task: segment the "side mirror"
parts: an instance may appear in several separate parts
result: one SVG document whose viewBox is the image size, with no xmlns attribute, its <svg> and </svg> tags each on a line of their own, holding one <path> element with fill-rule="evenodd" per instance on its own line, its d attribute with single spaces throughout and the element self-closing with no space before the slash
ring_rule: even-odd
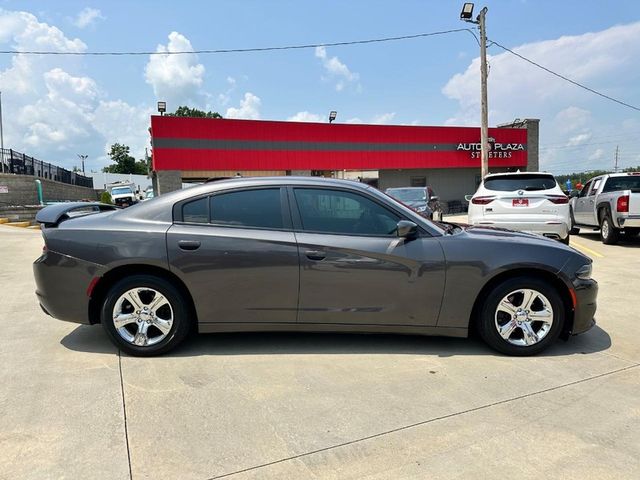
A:
<svg viewBox="0 0 640 480">
<path fill-rule="evenodd" d="M 473 195 L 465 195 L 464 197 L 466 202 L 471 202 Z"/>
<path fill-rule="evenodd" d="M 437 196 L 431 196 L 430 199 L 430 201 L 438 201 L 439 199 L 439 197 Z"/>
<path fill-rule="evenodd" d="M 571 197 L 569 198 L 575 198 L 579 196 L 580 195 L 580 191 L 576 190 L 572 190 L 569 196 Z"/>
<path fill-rule="evenodd" d="M 411 239 L 417 237 L 418 231 L 418 226 L 413 222 L 406 220 L 400 220 L 397 224 L 397 236 L 401 238 Z"/>
</svg>

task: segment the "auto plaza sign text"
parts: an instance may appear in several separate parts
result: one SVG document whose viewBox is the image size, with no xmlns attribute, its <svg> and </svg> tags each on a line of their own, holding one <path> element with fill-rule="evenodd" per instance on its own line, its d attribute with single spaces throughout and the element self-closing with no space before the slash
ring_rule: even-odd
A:
<svg viewBox="0 0 640 480">
<path fill-rule="evenodd" d="M 526 150 L 526 145 L 519 143 L 495 143 L 489 142 L 489 158 L 512 158 L 512 153 L 514 152 Z M 456 149 L 458 151 L 469 151 L 471 155 L 471 158 L 481 158 L 481 143 L 459 143 Z"/>
</svg>

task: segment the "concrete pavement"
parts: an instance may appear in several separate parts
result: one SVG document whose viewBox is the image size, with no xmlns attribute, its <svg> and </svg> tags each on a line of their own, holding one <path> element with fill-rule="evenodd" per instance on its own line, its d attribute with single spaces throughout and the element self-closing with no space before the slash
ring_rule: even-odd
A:
<svg viewBox="0 0 640 480">
<path fill-rule="evenodd" d="M 366 478 L 640 478 L 640 410 L 636 394 L 640 388 L 640 326 L 637 321 L 640 301 L 635 291 L 640 284 L 637 258 L 640 241 L 618 246 L 604 246 L 592 235 L 577 236 L 574 243 L 602 255 L 594 260 L 594 276 L 600 283 L 598 326 L 589 333 L 558 344 L 540 357 L 510 358 L 497 355 L 476 340 L 389 336 L 310 334 L 245 334 L 201 335 L 171 355 L 148 359 L 119 356 L 99 327 L 78 326 L 51 319 L 41 312 L 35 299 L 31 264 L 43 246 L 39 233 L 0 226 L 0 359 L 0 478 L 161 478 L 165 479 Z"/>
</svg>

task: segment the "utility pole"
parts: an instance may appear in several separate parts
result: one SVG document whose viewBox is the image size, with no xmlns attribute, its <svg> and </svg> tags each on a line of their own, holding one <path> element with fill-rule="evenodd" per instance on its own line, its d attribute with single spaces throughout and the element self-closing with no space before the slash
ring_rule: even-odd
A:
<svg viewBox="0 0 640 480">
<path fill-rule="evenodd" d="M 614 172 L 617 173 L 618 171 L 618 160 L 619 146 L 616 146 L 615 157 L 615 161 Z"/>
<path fill-rule="evenodd" d="M 485 19 L 488 8 L 484 7 L 478 16 L 478 20 L 480 32 L 481 66 L 481 178 L 483 179 L 488 173 L 488 160 L 489 154 L 488 131 L 488 105 L 487 78 L 488 74 L 487 70 L 486 49 L 486 26 Z"/>
<path fill-rule="evenodd" d="M 1 93 L 2 93 L 0 90 L 0 150 L 0 162 L 2 165 L 2 173 L 6 172 L 5 171 L 4 150 L 3 132 L 2 119 L 2 102 Z"/>
<path fill-rule="evenodd" d="M 489 145 L 488 138 L 488 104 L 487 81 L 488 73 L 486 55 L 486 45 L 487 41 L 486 32 L 486 19 L 487 7 L 483 7 L 476 19 L 472 20 L 474 5 L 473 3 L 465 3 L 460 15 L 460 19 L 467 22 L 479 25 L 480 39 L 481 73 L 481 178 L 483 179 L 488 173 Z"/>
</svg>

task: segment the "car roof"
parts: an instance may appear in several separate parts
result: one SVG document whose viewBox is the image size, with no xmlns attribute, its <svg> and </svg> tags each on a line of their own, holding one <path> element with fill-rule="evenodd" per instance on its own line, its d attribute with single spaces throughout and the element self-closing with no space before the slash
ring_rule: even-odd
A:
<svg viewBox="0 0 640 480">
<path fill-rule="evenodd" d="M 506 172 L 492 173 L 485 176 L 485 179 L 497 176 L 506 176 L 511 175 L 515 176 L 522 175 L 540 175 L 549 176 L 553 177 L 554 175 L 548 172 L 538 172 L 522 171 L 518 171 L 516 172 Z"/>
<path fill-rule="evenodd" d="M 372 188 L 368 185 L 357 181 L 319 177 L 291 176 L 279 176 L 275 177 L 237 177 L 209 182 L 159 195 L 147 201 L 139 203 L 116 213 L 122 217 L 162 221 L 172 221 L 172 207 L 175 203 L 189 198 L 242 187 L 279 186 L 310 186 L 325 187 L 329 186 L 365 190 Z"/>
</svg>

